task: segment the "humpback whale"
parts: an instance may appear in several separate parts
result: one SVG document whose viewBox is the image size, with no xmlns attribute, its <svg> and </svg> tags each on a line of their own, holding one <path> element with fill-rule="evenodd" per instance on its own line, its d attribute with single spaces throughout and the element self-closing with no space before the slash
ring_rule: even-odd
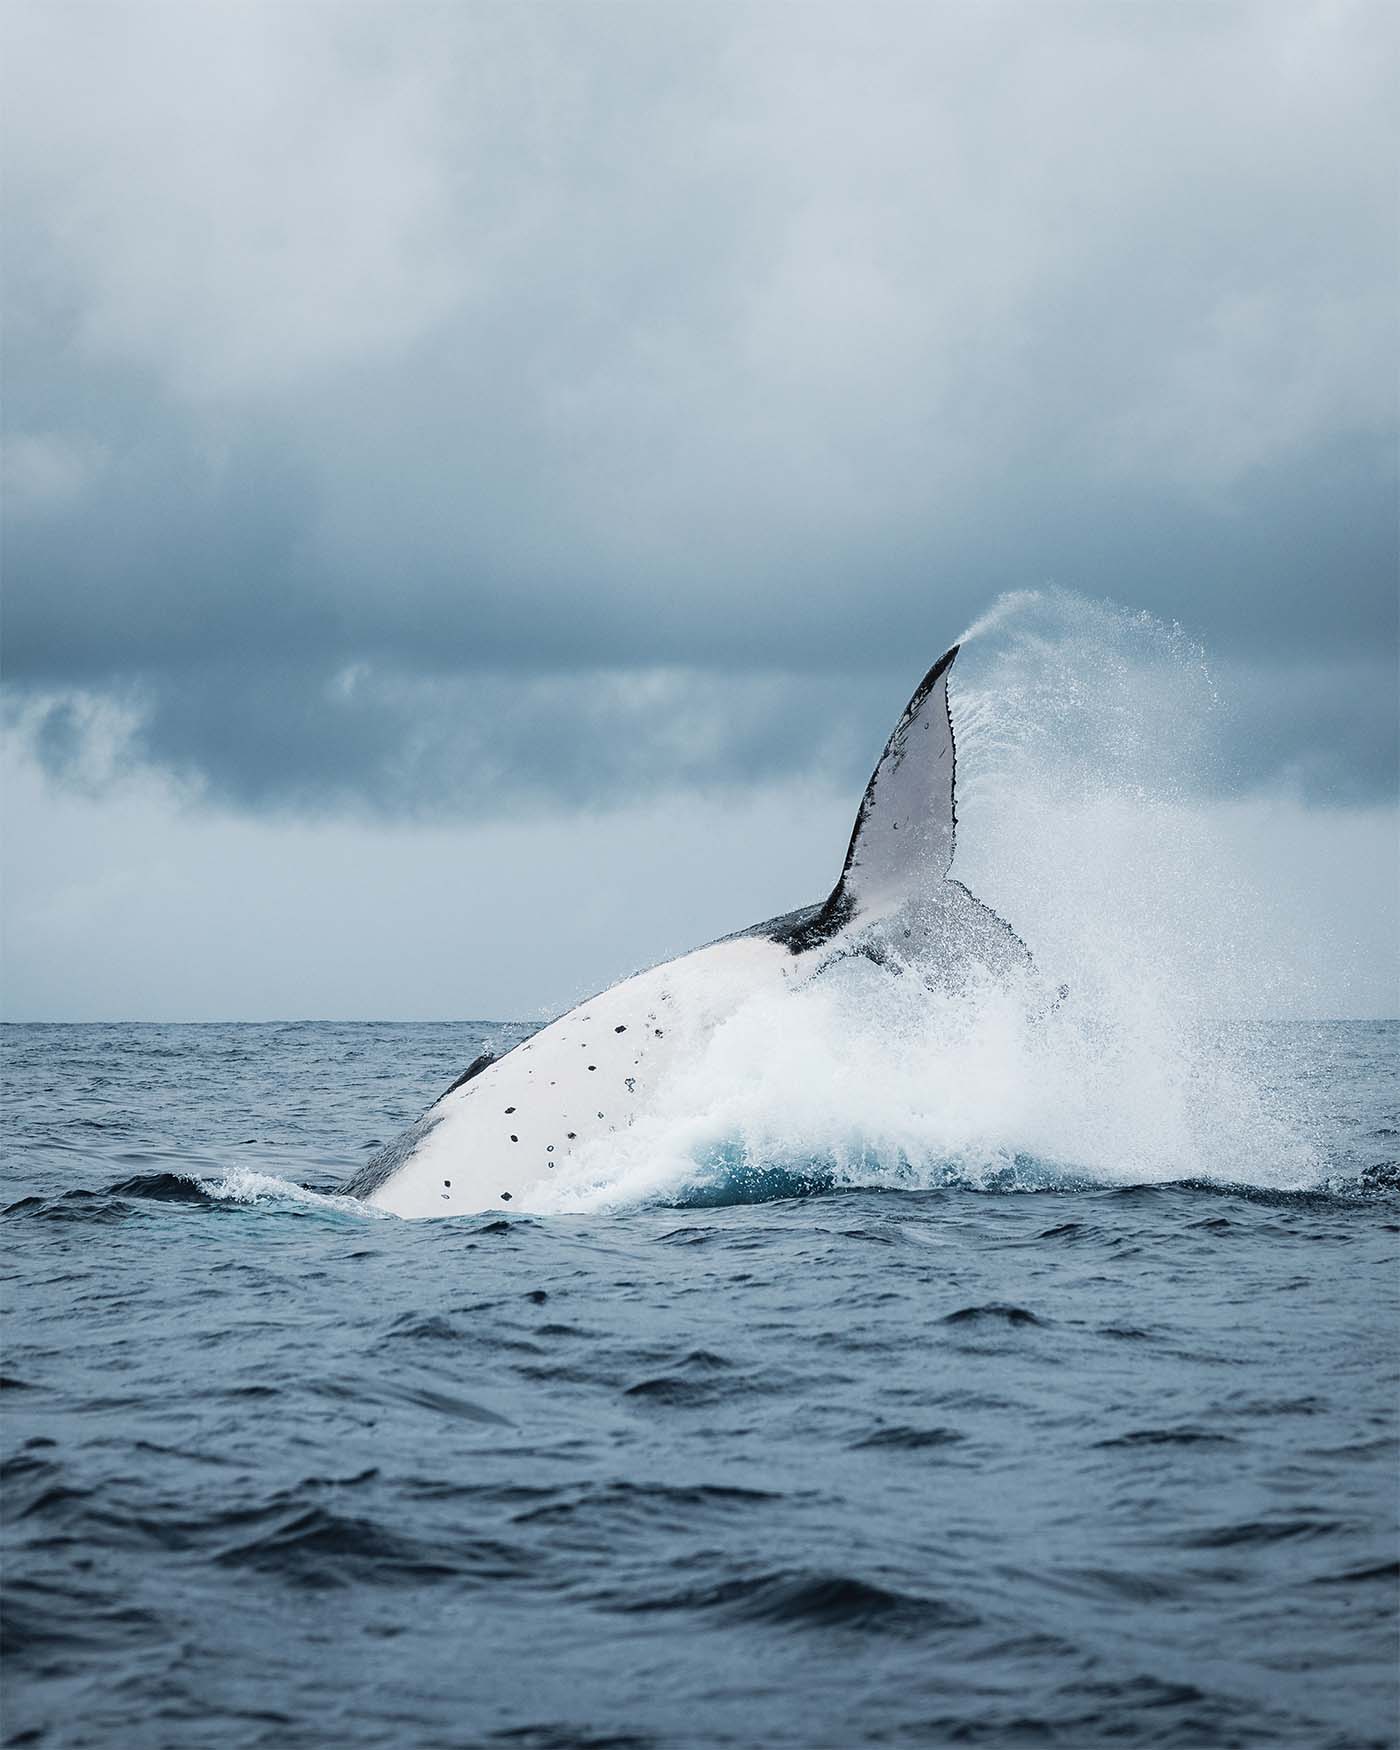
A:
<svg viewBox="0 0 1400 1750">
<path fill-rule="evenodd" d="M 342 1189 L 379 1209 L 405 1217 L 440 1217 L 530 1204 L 578 1149 L 633 1122 L 672 1065 L 699 1046 L 723 1020 L 760 989 L 795 989 L 851 955 L 861 955 L 899 975 L 911 970 L 938 986 L 956 990 L 978 975 L 1001 979 L 1031 963 L 1028 951 L 1009 925 L 949 875 L 954 852 L 956 752 L 948 694 L 948 675 L 960 648 L 954 644 L 924 676 L 892 732 L 862 797 L 839 879 L 826 899 L 760 923 L 627 978 L 574 1008 L 501 1057 L 479 1056 L 406 1132 L 381 1150 Z"/>
</svg>

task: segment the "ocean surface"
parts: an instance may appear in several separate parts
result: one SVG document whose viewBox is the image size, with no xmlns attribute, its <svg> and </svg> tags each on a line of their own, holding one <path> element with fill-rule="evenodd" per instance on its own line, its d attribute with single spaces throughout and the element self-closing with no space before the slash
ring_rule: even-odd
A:
<svg viewBox="0 0 1400 1750">
<path fill-rule="evenodd" d="M 1005 1147 L 911 1150 L 900 1143 L 774 1148 L 720 1134 L 642 1185 L 636 1168 L 570 1210 L 400 1223 L 334 1196 L 336 1185 L 485 1050 L 526 1037 L 529 1027 L 469 1025 L 25 1026 L 4 1027 L 4 1734 L 12 1746 L 503 1746 L 518 1750 L 667 1746 L 1269 1746 L 1353 1750 L 1397 1743 L 1397 1359 L 1400 1355 L 1400 1026 L 1348 1022 L 1255 1030 L 1246 1053 L 1272 1128 L 1221 1120 L 1217 1082 L 1176 1086 L 1170 1111 L 1205 1115 L 1180 1142 L 1159 1089 L 1128 1079 L 1099 1148 L 1076 1150 L 1089 1119 L 1055 1129 L 1070 1089 L 1050 1077 Z M 1302 1152 L 1277 1174 L 1269 1164 L 1291 1123 Z"/>
</svg>

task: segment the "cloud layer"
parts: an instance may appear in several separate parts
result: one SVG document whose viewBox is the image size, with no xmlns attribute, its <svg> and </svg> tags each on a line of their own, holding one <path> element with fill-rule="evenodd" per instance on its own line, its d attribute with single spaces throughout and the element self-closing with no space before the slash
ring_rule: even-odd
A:
<svg viewBox="0 0 1400 1750">
<path fill-rule="evenodd" d="M 1383 794 L 1394 783 L 1396 18 L 1385 5 L 646 7 L 603 0 L 587 7 L 14 6 L 8 11 L 10 215 L 5 656 L 12 708 L 50 772 L 80 783 L 113 757 L 156 766 L 241 809 L 491 812 L 859 768 L 901 688 L 1001 590 L 1053 581 L 1182 620 L 1222 658 L 1237 695 L 1236 769 L 1251 784 L 1290 775 L 1321 799 Z"/>
</svg>

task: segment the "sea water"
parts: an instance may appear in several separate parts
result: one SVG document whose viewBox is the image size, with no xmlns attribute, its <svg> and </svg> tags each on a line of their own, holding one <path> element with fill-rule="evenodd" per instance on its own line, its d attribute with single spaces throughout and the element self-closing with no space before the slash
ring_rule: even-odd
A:
<svg viewBox="0 0 1400 1750">
<path fill-rule="evenodd" d="M 339 1179 L 478 1054 L 529 1031 L 491 1025 L 7 1026 L 5 1045 L 4 1716 L 9 1743 L 58 1746 L 1291 1745 L 1317 1750 L 1393 1744 L 1397 1717 L 1396 1360 L 1400 1335 L 1400 1130 L 1393 1023 L 1259 1028 L 1249 1056 L 1308 1086 L 1313 1179 L 1267 1185 L 1269 1156 L 1203 1158 L 1197 1136 L 1183 1178 L 1146 1144 L 1133 1164 L 1034 1153 L 1030 1116 L 998 1160 L 983 1119 L 937 1164 L 929 1113 L 864 1144 L 797 1157 L 790 1139 L 768 1160 L 737 1101 L 727 1139 L 627 1195 L 600 1190 L 571 1212 L 401 1223 L 334 1195 Z M 850 1089 L 831 1096 L 844 1136 Z"/>
</svg>

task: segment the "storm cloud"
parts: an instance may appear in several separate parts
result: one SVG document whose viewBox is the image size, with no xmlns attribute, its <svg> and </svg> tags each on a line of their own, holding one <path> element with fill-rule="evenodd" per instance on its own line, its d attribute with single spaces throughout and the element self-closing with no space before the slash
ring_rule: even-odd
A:
<svg viewBox="0 0 1400 1750">
<path fill-rule="evenodd" d="M 642 6 L 11 6 L 7 17 L 9 207 L 4 655 L 10 715 L 52 776 L 77 786 L 117 764 L 153 767 L 238 810 L 500 813 L 866 769 L 895 695 L 1000 591 L 1053 583 L 1178 619 L 1211 650 L 1235 697 L 1233 770 L 1244 787 L 1289 782 L 1328 802 L 1394 794 L 1396 614 L 1396 15 L 1385 5 Z"/>
</svg>

